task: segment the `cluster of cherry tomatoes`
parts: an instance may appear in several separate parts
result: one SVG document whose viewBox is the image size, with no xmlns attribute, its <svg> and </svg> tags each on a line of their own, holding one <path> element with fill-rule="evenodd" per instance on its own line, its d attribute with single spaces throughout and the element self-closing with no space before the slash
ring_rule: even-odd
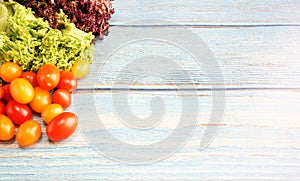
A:
<svg viewBox="0 0 300 181">
<path fill-rule="evenodd" d="M 77 87 L 78 81 L 73 71 L 58 70 L 56 66 L 50 64 L 46 64 L 39 69 L 37 73 L 28 71 L 24 72 L 18 64 L 11 62 L 4 62 L 0 68 L 0 77 L 7 83 L 3 86 L 0 86 L 0 141 L 7 141 L 13 139 L 16 135 L 16 139 L 20 147 L 24 147 L 32 145 L 41 137 L 42 131 L 40 123 L 32 119 L 32 113 L 33 111 L 40 114 L 46 125 L 46 134 L 51 141 L 61 141 L 71 136 L 76 129 L 78 122 L 77 116 L 73 113 L 64 111 L 71 103 L 71 94 Z"/>
</svg>

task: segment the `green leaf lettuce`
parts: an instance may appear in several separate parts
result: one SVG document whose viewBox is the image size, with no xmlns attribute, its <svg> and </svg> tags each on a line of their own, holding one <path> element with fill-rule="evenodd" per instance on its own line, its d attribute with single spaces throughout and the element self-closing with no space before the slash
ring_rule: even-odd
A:
<svg viewBox="0 0 300 181">
<path fill-rule="evenodd" d="M 41 18 L 36 18 L 31 10 L 13 1 L 7 2 L 0 2 L 0 64 L 6 61 L 13 61 L 17 63 L 25 70 L 37 71 L 43 64 L 53 64 L 62 70 L 69 70 L 76 61 L 82 59 L 86 59 L 92 63 L 93 46 L 91 42 L 95 37 L 90 33 L 86 33 L 76 28 L 74 24 L 69 22 L 66 18 L 62 18 L 63 25 L 57 29 L 50 28 L 49 24 Z M 62 13 L 61 17 L 65 17 Z"/>
</svg>

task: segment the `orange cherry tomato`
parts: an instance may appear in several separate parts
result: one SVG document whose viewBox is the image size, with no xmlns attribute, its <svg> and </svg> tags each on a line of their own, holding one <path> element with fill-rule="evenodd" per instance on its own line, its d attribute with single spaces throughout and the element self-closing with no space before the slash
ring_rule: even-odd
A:
<svg viewBox="0 0 300 181">
<path fill-rule="evenodd" d="M 42 119 L 48 124 L 50 123 L 50 121 L 58 115 L 64 112 L 64 111 L 63 107 L 59 104 L 50 104 L 46 106 L 42 109 L 41 115 Z"/>
<path fill-rule="evenodd" d="M 78 124 L 78 120 L 76 115 L 74 113 L 68 112 L 64 112 L 55 117 L 47 126 L 46 129 L 46 133 L 51 141 L 61 141 L 69 137 L 74 133 L 76 129 Z"/>
<path fill-rule="evenodd" d="M 58 84 L 60 80 L 60 73 L 59 69 L 55 66 L 51 64 L 45 64 L 38 70 L 36 78 L 39 85 L 42 88 L 49 91 L 50 90 L 54 89 Z"/>
<path fill-rule="evenodd" d="M 35 94 L 33 99 L 32 100 L 29 104 L 30 106 L 35 112 L 40 113 L 41 113 L 42 109 L 47 105 L 51 104 L 52 102 L 51 94 L 46 90 L 41 88 L 42 87 L 35 87 L 34 90 Z"/>
<path fill-rule="evenodd" d="M 29 81 L 33 87 L 39 86 L 38 85 L 36 78 L 36 73 L 29 71 L 27 71 L 23 73 L 21 77 Z"/>
<path fill-rule="evenodd" d="M 60 81 L 58 85 L 57 86 L 58 89 L 64 89 L 70 92 L 70 93 L 76 90 L 78 85 L 78 81 L 74 74 L 71 72 L 63 70 L 63 71 L 60 72 Z"/>
<path fill-rule="evenodd" d="M 16 78 L 20 77 L 22 74 L 22 68 L 17 64 L 13 62 L 6 62 L 2 64 L 0 70 L 0 74 L 2 79 L 6 82 L 10 82 L 14 80 Z"/>
<path fill-rule="evenodd" d="M 69 107 L 71 103 L 71 96 L 69 92 L 63 89 L 59 89 L 55 91 L 52 97 L 53 104 L 54 103 L 60 104 L 64 109 L 65 109 Z"/>
<path fill-rule="evenodd" d="M 3 98 L 5 94 L 5 90 L 4 90 L 3 86 L 0 86 L 0 99 L 2 99 Z"/>
<path fill-rule="evenodd" d="M 22 104 L 26 104 L 30 102 L 33 99 L 34 95 L 34 90 L 32 85 L 26 79 L 22 78 L 15 78 L 11 83 L 9 87 L 10 93 L 13 98 L 13 99 Z"/>
<path fill-rule="evenodd" d="M 2 114 L 0 114 L 0 140 L 5 141 L 12 139 L 14 137 L 14 133 L 15 127 L 12 121 L 6 116 Z"/>
<path fill-rule="evenodd" d="M 24 147 L 29 146 L 33 144 L 40 138 L 41 134 L 41 127 L 39 123 L 33 120 L 29 120 L 20 125 L 20 126 L 17 131 L 16 136 L 17 141 L 20 147 Z"/>
<path fill-rule="evenodd" d="M 14 99 L 12 97 L 10 91 L 9 89 L 10 85 L 10 84 L 7 84 L 3 86 L 4 91 L 4 95 L 2 99 L 4 102 L 7 102 Z"/>
</svg>

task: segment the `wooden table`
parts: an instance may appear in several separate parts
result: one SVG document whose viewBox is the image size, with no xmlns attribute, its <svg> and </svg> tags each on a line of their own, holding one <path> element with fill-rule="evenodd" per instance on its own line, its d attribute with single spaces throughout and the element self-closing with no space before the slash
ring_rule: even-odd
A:
<svg viewBox="0 0 300 181">
<path fill-rule="evenodd" d="M 16 142 L 0 144 L 0 179 L 19 180 L 75 180 L 110 180 L 139 180 L 143 179 L 152 180 L 187 180 L 191 179 L 204 180 L 298 180 L 300 176 L 300 24 L 300 0 L 271 0 L 267 1 L 255 0 L 251 1 L 243 0 L 190 0 L 186 2 L 178 0 L 169 1 L 149 0 L 145 1 L 129 0 L 125 1 L 115 0 L 114 5 L 116 11 L 111 20 L 112 27 L 110 35 L 103 41 L 96 42 L 95 59 L 90 75 L 79 82 L 79 89 L 73 96 L 73 104 L 69 110 L 77 112 L 80 119 L 79 128 L 71 138 L 59 143 L 50 143 L 45 134 L 38 144 L 26 149 L 19 149 Z M 108 157 L 90 144 L 82 128 L 89 121 L 97 121 L 88 110 L 95 106 L 107 130 L 120 140 L 134 144 L 149 144 L 173 133 L 181 115 L 182 97 L 195 97 L 195 89 L 199 116 L 195 125 L 187 125 L 195 128 L 184 146 L 164 159 L 148 164 L 134 164 L 122 163 Z M 169 42 L 157 41 L 152 39 L 133 42 L 121 46 L 119 42 L 112 43 L 112 40 L 125 37 L 134 37 L 133 32 L 150 32 L 154 30 L 161 32 L 174 32 L 174 38 L 182 35 L 176 33 L 180 29 L 196 34 L 210 49 L 219 65 L 224 81 L 225 103 L 223 119 L 217 124 L 213 124 L 209 121 L 212 105 L 212 88 L 215 82 L 209 81 L 204 70 L 195 65 L 195 60 L 181 48 L 190 46 L 183 35 L 181 44 L 174 46 Z M 142 120 L 151 114 L 150 100 L 159 96 L 165 103 L 167 109 L 161 123 L 155 131 L 147 130 L 137 133 L 130 131 L 127 125 L 120 122 L 115 110 L 112 94 L 118 98 L 128 95 L 128 105 L 124 101 L 124 106 L 130 108 L 131 112 Z M 186 70 L 192 83 L 181 76 L 180 72 L 174 70 L 174 85 L 159 75 L 146 74 L 139 78 L 139 72 L 143 72 L 143 67 L 123 71 L 121 67 L 141 57 L 151 55 L 167 57 Z M 205 130 L 214 127 L 218 131 L 212 142 L 204 149 L 200 149 L 200 143 Z M 128 81 L 116 81 L 116 75 L 122 72 L 125 76 L 138 78 L 127 92 Z M 153 68 L 161 69 L 165 65 L 153 61 Z M 109 57 L 104 53 L 111 48 L 116 48 L 115 52 Z M 178 90 L 185 94 L 177 96 Z M 156 21 L 149 23 L 149 19 L 156 19 Z M 125 151 L 123 155 L 131 155 Z M 122 102 L 117 105 L 122 107 Z"/>
</svg>

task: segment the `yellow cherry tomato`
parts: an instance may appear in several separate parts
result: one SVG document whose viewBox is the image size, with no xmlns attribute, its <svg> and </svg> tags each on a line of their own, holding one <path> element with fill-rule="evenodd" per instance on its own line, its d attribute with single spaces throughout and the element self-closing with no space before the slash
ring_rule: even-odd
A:
<svg viewBox="0 0 300 181">
<path fill-rule="evenodd" d="M 75 76 L 78 79 L 80 79 L 84 77 L 89 73 L 90 67 L 90 63 L 88 61 L 84 60 L 80 60 L 76 61 L 73 65 L 71 69 L 71 71 Z"/>
<path fill-rule="evenodd" d="M 33 99 L 34 95 L 34 91 L 33 87 L 30 82 L 23 78 L 15 78 L 11 83 L 9 87 L 10 93 L 13 99 L 19 103 L 23 104 L 27 104 L 28 103 Z"/>
<path fill-rule="evenodd" d="M 42 109 L 41 115 L 43 120 L 48 124 L 50 123 L 50 121 L 58 115 L 64 112 L 64 111 L 63 107 L 59 104 L 50 104 L 46 106 Z"/>
</svg>

